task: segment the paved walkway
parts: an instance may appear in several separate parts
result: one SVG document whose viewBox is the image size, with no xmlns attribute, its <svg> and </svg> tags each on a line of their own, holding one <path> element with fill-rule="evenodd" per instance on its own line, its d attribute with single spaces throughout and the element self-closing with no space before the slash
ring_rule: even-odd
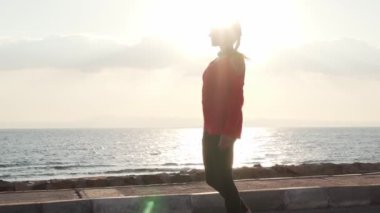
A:
<svg viewBox="0 0 380 213">
<path fill-rule="evenodd" d="M 354 186 L 380 184 L 380 173 L 376 174 L 366 175 L 352 175 L 308 177 L 274 178 L 253 179 L 241 180 L 236 181 L 237 188 L 242 191 L 246 191 L 266 189 L 272 189 L 293 187 L 332 186 Z M 215 191 L 204 182 L 192 182 L 194 183 L 177 184 L 159 185 L 137 186 L 112 187 L 106 188 L 89 188 L 81 189 L 80 192 L 84 197 L 91 198 L 109 197 L 132 196 L 162 194 L 188 194 Z"/>
<path fill-rule="evenodd" d="M 22 191 L 20 192 L 0 192 L 0 205 L 15 204 L 66 200 L 75 200 L 87 198 L 121 197 L 130 196 L 153 195 L 185 194 L 209 192 L 214 191 L 204 182 L 191 182 L 193 183 L 158 185 L 134 186 L 102 187 L 104 188 L 84 188 L 61 190 Z M 237 180 L 236 185 L 240 191 L 247 191 L 267 189 L 273 189 L 295 187 L 313 187 L 318 186 L 322 187 L 337 186 L 357 186 L 380 185 L 380 173 L 373 173 L 369 174 L 359 174 L 347 175 L 325 176 L 302 177 L 280 178 L 267 178 L 257 179 Z"/>
</svg>

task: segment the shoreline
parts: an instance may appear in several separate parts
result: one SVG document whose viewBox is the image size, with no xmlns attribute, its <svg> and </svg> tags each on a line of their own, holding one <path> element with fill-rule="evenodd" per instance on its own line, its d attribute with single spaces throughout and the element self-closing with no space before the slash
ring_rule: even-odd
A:
<svg viewBox="0 0 380 213">
<path fill-rule="evenodd" d="M 8 181 L 0 180 L 0 192 L 9 191 L 45 190 L 52 189 L 66 189 L 81 188 L 104 187 L 120 186 L 139 185 L 166 184 L 177 183 L 184 183 L 204 181 L 204 169 L 193 169 L 188 171 L 183 171 L 171 173 L 162 173 L 142 175 L 99 176 L 82 177 L 74 178 L 27 181 Z M 364 163 L 357 162 L 353 163 L 345 163 L 339 164 L 329 163 L 311 164 L 289 165 L 275 165 L 271 167 L 262 167 L 259 163 L 249 167 L 236 168 L 233 170 L 234 180 L 244 179 L 267 178 L 290 177 L 296 177 L 322 175 L 334 175 L 372 173 L 380 172 L 380 163 Z"/>
</svg>

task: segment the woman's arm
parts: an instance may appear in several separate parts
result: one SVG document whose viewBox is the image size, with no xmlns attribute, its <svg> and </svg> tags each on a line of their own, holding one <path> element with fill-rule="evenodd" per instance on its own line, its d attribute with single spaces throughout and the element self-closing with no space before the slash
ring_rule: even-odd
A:
<svg viewBox="0 0 380 213">
<path fill-rule="evenodd" d="M 220 140 L 219 147 L 223 149 L 228 147 L 235 142 L 238 137 L 239 139 L 241 135 L 242 125 L 242 106 L 244 101 L 243 94 L 243 89 L 245 73 L 245 66 L 244 57 L 231 57 L 230 63 L 229 70 L 227 70 L 228 76 L 227 82 L 228 87 L 226 97 L 226 107 L 227 107 L 224 125 L 222 131 L 222 135 Z"/>
</svg>

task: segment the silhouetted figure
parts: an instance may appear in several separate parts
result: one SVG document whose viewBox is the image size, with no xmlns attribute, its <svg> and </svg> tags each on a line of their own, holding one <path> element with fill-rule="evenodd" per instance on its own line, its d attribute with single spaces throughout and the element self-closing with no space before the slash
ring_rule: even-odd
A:
<svg viewBox="0 0 380 213">
<path fill-rule="evenodd" d="M 240 24 L 236 23 L 231 25 L 211 30 L 210 35 L 212 41 L 212 45 L 221 47 L 217 58 L 210 62 L 203 75 L 202 101 L 204 120 L 204 127 L 202 143 L 203 153 L 203 160 L 205 168 L 206 182 L 212 187 L 219 192 L 224 199 L 227 213 L 250 213 L 251 211 L 241 199 L 232 178 L 233 153 L 233 149 L 236 139 L 240 138 L 242 130 L 242 122 L 243 118 L 242 113 L 243 99 L 243 90 L 245 71 L 245 57 L 240 53 L 237 50 L 240 45 L 241 29 Z"/>
</svg>

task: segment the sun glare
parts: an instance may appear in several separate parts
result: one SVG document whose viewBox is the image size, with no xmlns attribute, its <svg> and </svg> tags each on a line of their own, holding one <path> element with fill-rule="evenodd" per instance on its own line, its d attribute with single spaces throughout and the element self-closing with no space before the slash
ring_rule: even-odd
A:
<svg viewBox="0 0 380 213">
<path fill-rule="evenodd" d="M 207 8 L 210 13 L 208 16 L 206 14 L 203 21 L 205 25 L 209 28 L 218 28 L 223 27 L 232 23 L 236 21 L 240 21 L 236 9 L 235 11 L 233 5 L 237 3 L 232 4 L 232 1 L 220 1 L 210 0 L 212 1 L 207 1 L 207 3 L 203 5 Z"/>
<path fill-rule="evenodd" d="M 196 0 L 184 2 L 183 1 L 163 0 L 155 5 L 155 10 L 149 15 L 150 23 L 149 29 L 154 35 L 165 38 L 170 40 L 184 50 L 194 55 L 209 53 L 210 47 L 210 41 L 208 35 L 211 28 L 223 25 L 237 21 L 241 23 L 242 27 L 242 43 L 241 47 L 248 56 L 257 60 L 268 58 L 276 49 L 296 45 L 302 42 L 302 37 L 296 9 L 293 3 L 289 1 L 261 0 L 237 0 L 233 1 L 221 0 Z"/>
</svg>

